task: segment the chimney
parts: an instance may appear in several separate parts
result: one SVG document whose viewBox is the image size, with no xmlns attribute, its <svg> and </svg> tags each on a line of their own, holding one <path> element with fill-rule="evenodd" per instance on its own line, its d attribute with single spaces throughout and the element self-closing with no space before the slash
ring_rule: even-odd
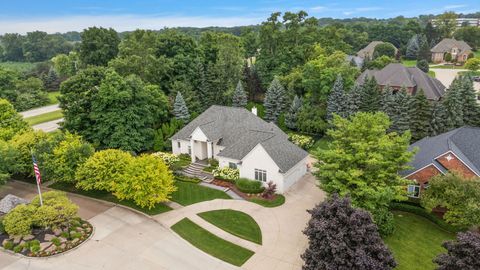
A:
<svg viewBox="0 0 480 270">
<path fill-rule="evenodd" d="M 254 105 L 254 108 L 253 106 L 251 110 L 254 115 L 257 115 L 257 109 Z"/>
</svg>

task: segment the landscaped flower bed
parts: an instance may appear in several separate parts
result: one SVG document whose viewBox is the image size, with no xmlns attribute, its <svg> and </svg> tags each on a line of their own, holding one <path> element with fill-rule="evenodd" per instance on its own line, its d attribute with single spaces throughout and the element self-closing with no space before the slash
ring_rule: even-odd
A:
<svg viewBox="0 0 480 270">
<path fill-rule="evenodd" d="M 45 257 L 65 252 L 79 245 L 89 238 L 93 231 L 92 225 L 86 221 L 77 218 L 72 220 L 68 226 L 52 230 L 50 229 L 33 229 L 32 234 L 24 236 L 11 237 L 4 233 L 0 233 L 0 240 L 3 248 L 26 256 L 35 257 Z"/>
<path fill-rule="evenodd" d="M 228 188 L 244 199 L 261 205 L 267 207 L 274 207 L 282 205 L 285 201 L 285 197 L 280 194 L 274 194 L 268 198 L 263 197 L 264 193 L 254 194 L 248 194 L 240 191 L 234 182 L 228 181 L 221 179 L 216 178 L 210 183 L 221 187 Z"/>
</svg>

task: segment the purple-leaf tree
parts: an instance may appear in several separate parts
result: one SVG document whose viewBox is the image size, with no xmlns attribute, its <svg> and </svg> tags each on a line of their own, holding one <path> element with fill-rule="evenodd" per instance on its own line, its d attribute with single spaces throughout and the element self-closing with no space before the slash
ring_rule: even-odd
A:
<svg viewBox="0 0 480 270">
<path fill-rule="evenodd" d="M 463 233 L 458 233 L 456 241 L 447 241 L 443 243 L 443 247 L 448 250 L 446 254 L 441 254 L 434 259 L 434 263 L 438 264 L 437 270 L 476 270 L 480 269 L 480 233 L 471 231 Z"/>
<path fill-rule="evenodd" d="M 397 265 L 391 253 L 383 242 L 377 230 L 377 226 L 373 222 L 370 214 L 364 210 L 351 207 L 350 198 L 341 198 L 335 193 L 330 199 L 318 205 L 313 209 L 308 211 L 312 216 L 304 233 L 309 238 L 309 245 L 304 254 L 301 256 L 304 261 L 303 270 L 321 270 L 326 269 L 349 270 L 366 270 L 370 269 L 380 270 L 392 269 Z"/>
</svg>

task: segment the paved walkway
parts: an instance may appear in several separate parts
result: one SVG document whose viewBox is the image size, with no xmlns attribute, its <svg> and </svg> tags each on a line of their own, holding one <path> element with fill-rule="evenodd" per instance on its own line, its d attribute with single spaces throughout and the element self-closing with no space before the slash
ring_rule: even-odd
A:
<svg viewBox="0 0 480 270">
<path fill-rule="evenodd" d="M 60 104 L 54 104 L 56 105 L 51 105 L 33 109 L 27 111 L 21 112 L 19 113 L 25 118 L 31 117 L 35 116 L 51 112 L 55 111 L 60 110 L 59 105 Z"/>
<path fill-rule="evenodd" d="M 51 132 L 56 130 L 60 127 L 59 124 L 61 122 L 65 119 L 62 118 L 61 119 L 57 119 L 52 121 L 45 122 L 37 125 L 34 125 L 33 128 L 35 130 L 41 130 L 45 132 Z"/>
<path fill-rule="evenodd" d="M 293 269 L 300 269 L 303 263 L 300 257 L 307 245 L 307 238 L 303 235 L 302 231 L 305 227 L 307 222 L 310 217 L 305 210 L 310 209 L 325 198 L 325 194 L 315 185 L 313 176 L 309 173 L 289 191 L 285 195 L 287 199 L 285 204 L 279 207 L 273 208 L 266 208 L 256 204 L 245 201 L 233 200 L 216 200 L 203 202 L 184 207 L 180 209 L 155 216 L 156 220 L 168 228 L 185 217 L 187 217 L 200 223 L 199 225 L 213 233 L 232 242 L 250 249 L 256 252 L 242 267 L 244 269 L 270 270 Z M 209 224 L 204 224 L 202 220 L 198 221 L 197 213 L 218 209 L 232 209 L 244 212 L 252 216 L 259 225 L 262 232 L 262 240 L 263 244 L 261 246 L 253 245 L 248 246 L 242 241 L 234 236 L 219 232 Z"/>
</svg>

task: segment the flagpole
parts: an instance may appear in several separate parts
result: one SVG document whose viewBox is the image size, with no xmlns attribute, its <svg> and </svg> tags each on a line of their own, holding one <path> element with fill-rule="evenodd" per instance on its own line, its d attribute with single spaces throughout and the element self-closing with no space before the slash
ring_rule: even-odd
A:
<svg viewBox="0 0 480 270">
<path fill-rule="evenodd" d="M 39 196 L 40 204 L 42 207 L 43 205 L 43 201 L 40 185 L 39 183 L 37 174 L 34 172 L 36 180 L 37 188 Z M 30 149 L 31 154 L 32 158 L 32 161 L 35 165 L 35 158 L 34 158 L 32 149 Z"/>
</svg>

